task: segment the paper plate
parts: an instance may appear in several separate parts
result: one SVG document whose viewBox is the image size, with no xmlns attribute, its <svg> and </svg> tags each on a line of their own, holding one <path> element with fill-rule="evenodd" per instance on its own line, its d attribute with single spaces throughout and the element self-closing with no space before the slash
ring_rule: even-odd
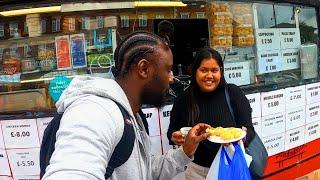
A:
<svg viewBox="0 0 320 180">
<path fill-rule="evenodd" d="M 241 131 L 242 133 L 240 137 L 234 139 L 228 140 L 224 140 L 221 138 L 217 136 L 209 136 L 207 139 L 212 142 L 217 143 L 221 143 L 219 144 L 225 143 L 229 143 L 238 141 L 242 139 L 246 136 L 246 131 L 243 130 L 239 128 L 235 128 Z"/>
</svg>

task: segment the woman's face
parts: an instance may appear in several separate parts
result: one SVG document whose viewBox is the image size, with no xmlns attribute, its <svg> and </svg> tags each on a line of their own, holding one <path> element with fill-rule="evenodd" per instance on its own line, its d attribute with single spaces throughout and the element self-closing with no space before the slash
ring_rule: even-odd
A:
<svg viewBox="0 0 320 180">
<path fill-rule="evenodd" d="M 221 69 L 216 60 L 212 58 L 206 58 L 208 59 L 203 59 L 199 67 L 196 72 L 196 81 L 199 86 L 201 91 L 204 92 L 211 92 L 215 90 L 218 86 L 220 82 L 221 76 Z"/>
</svg>

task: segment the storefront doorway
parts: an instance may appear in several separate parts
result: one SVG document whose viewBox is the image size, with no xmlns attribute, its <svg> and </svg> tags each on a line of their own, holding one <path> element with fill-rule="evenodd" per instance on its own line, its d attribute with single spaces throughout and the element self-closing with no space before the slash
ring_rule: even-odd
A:
<svg viewBox="0 0 320 180">
<path fill-rule="evenodd" d="M 209 33 L 208 28 L 208 20 L 206 19 L 156 19 L 152 22 L 154 22 L 154 32 L 159 35 L 163 37 L 169 43 L 174 55 L 174 65 L 173 70 L 175 75 L 188 74 L 188 68 L 192 63 L 195 52 L 202 47 L 208 46 Z M 161 31 L 167 31 L 164 33 Z"/>
</svg>

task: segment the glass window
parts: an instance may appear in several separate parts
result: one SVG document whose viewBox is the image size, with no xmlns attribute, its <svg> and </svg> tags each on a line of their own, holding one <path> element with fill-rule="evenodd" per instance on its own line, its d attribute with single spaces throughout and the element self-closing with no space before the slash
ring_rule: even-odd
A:
<svg viewBox="0 0 320 180">
<path fill-rule="evenodd" d="M 86 30 L 90 29 L 90 17 L 82 17 L 81 25 L 81 29 Z"/>
<path fill-rule="evenodd" d="M 122 16 L 120 17 L 121 21 L 121 26 L 122 28 L 126 28 L 129 27 L 129 16 Z"/>
<path fill-rule="evenodd" d="M 147 16 L 145 15 L 139 15 L 139 27 L 146 27 L 147 25 Z"/>
<path fill-rule="evenodd" d="M 2 23 L 0 23 L 0 37 L 3 37 L 4 35 L 4 24 Z"/>
<path fill-rule="evenodd" d="M 11 22 L 9 26 L 10 32 L 10 36 L 14 36 L 17 32 L 18 34 L 18 23 L 12 22 L 12 24 Z"/>
<path fill-rule="evenodd" d="M 318 38 L 318 34 L 317 17 L 315 8 L 305 7 L 296 7 L 296 12 L 298 13 L 299 25 L 301 40 L 301 42 L 302 44 L 311 43 L 317 44 Z"/>
<path fill-rule="evenodd" d="M 60 30 L 60 18 L 54 18 L 52 21 L 52 32 L 59 32 Z"/>
<path fill-rule="evenodd" d="M 47 26 L 46 21 L 47 20 L 43 19 L 41 21 L 41 33 L 46 33 L 47 29 L 46 31 L 46 24 Z"/>
<path fill-rule="evenodd" d="M 70 31 L 74 31 L 75 29 L 75 18 L 70 18 L 68 19 L 69 29 Z"/>
<path fill-rule="evenodd" d="M 294 28 L 296 27 L 295 16 L 295 10 L 294 6 L 289 6 L 275 5 L 274 7 L 275 11 L 277 27 L 280 28 Z"/>
<path fill-rule="evenodd" d="M 256 8 L 258 21 L 258 26 L 260 29 L 267 28 L 274 28 L 276 24 L 275 20 L 274 11 L 273 5 L 267 4 L 256 4 Z"/>
<path fill-rule="evenodd" d="M 198 19 L 205 18 L 205 13 L 203 12 L 196 12 L 196 16 Z"/>
<path fill-rule="evenodd" d="M 183 19 L 189 19 L 190 14 L 188 13 L 187 13 L 183 12 L 185 13 L 180 13 L 180 18 Z"/>
<path fill-rule="evenodd" d="M 97 24 L 98 28 L 104 28 L 104 17 L 102 16 L 97 16 Z"/>
</svg>

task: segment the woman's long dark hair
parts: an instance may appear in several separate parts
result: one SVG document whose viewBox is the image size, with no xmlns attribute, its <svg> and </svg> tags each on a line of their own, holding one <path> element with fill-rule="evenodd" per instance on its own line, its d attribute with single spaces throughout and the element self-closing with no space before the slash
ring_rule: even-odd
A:
<svg viewBox="0 0 320 180">
<path fill-rule="evenodd" d="M 193 126 L 195 123 L 199 121 L 199 108 L 197 98 L 200 88 L 196 81 L 196 73 L 201 64 L 204 59 L 212 58 L 215 59 L 220 67 L 221 77 L 220 82 L 217 88 L 221 87 L 225 87 L 226 83 L 224 76 L 224 69 L 223 60 L 219 52 L 211 48 L 207 47 L 206 47 L 197 52 L 195 56 L 192 68 L 191 81 L 190 87 L 188 89 L 186 93 L 187 97 L 188 118 L 188 122 L 189 126 Z"/>
</svg>

